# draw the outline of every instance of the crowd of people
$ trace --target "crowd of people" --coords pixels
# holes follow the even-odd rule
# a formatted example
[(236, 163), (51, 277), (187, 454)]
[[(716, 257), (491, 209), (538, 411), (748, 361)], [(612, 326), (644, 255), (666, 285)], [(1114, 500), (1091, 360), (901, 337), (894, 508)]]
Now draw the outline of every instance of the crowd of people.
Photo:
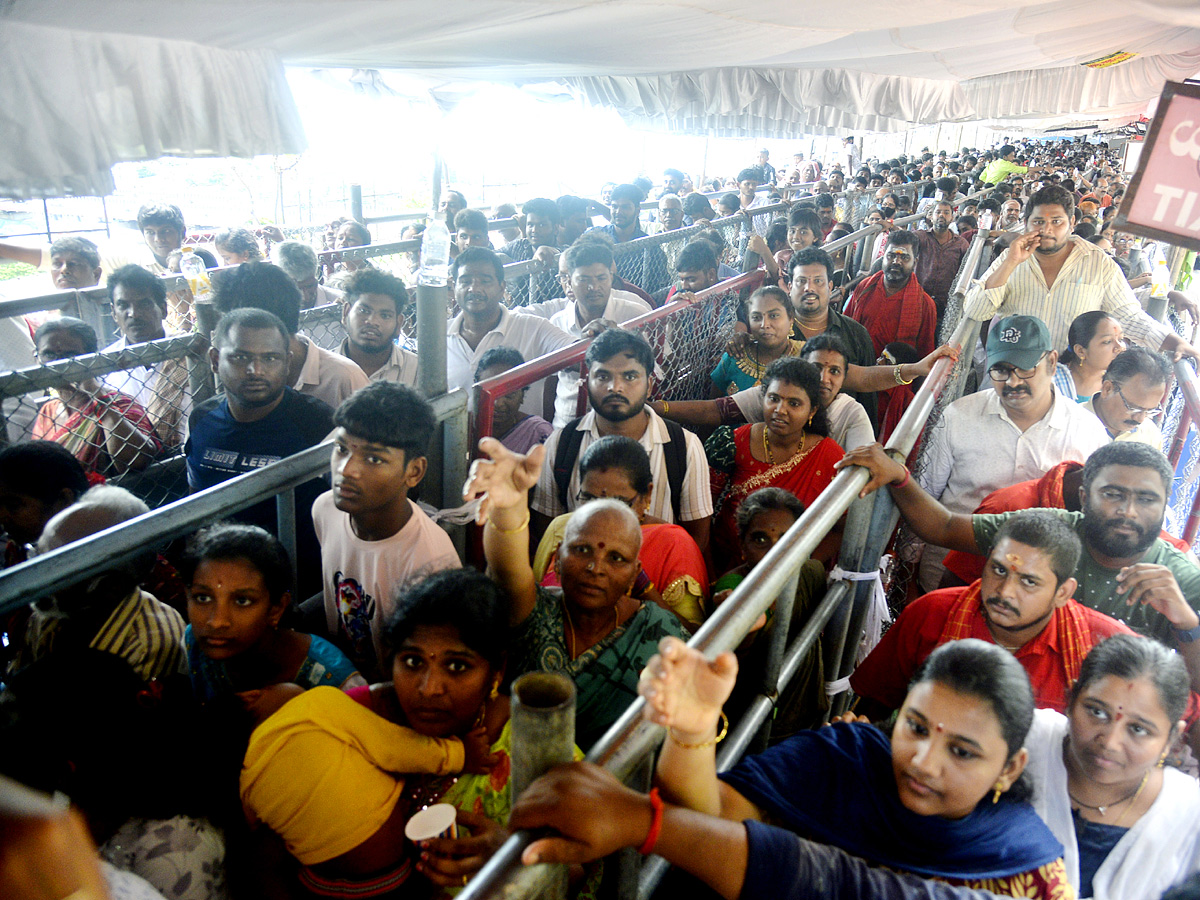
[[(1189, 342), (1144, 311), (1145, 257), (1111, 227), (1124, 187), (1105, 149), (1064, 142), (864, 162), (850, 137), (837, 158), (773, 168), (766, 151), (727, 185), (700, 185), (667, 168), (656, 210), (641, 209), (654, 183), (608, 184), (601, 200), (537, 198), (506, 211), (500, 247), (485, 213), (451, 190), (440, 210), (454, 234), (446, 327), (447, 384), (462, 389), (589, 338), (584, 363), (500, 397), (464, 490), (481, 564), (462, 558), (422, 491), (438, 420), (418, 386), (411, 275), (362, 257), (327, 266), (311, 247), (274, 229), (221, 231), (207, 256), (217, 319), (206, 355), (221, 392), (194, 402), (186, 364), (174, 359), (55, 385), (25, 433), (0, 450), (0, 521), (11, 566), (147, 513), (121, 478), (173, 456), (197, 492), (329, 441), (329, 473), (296, 487), (295, 559), (288, 557), (270, 500), (10, 612), (3, 617), (0, 776), (72, 799), (114, 894), (152, 898), (447, 896), (470, 881), (512, 828), (554, 828), (526, 851), (526, 862), (569, 861), (572, 894), (603, 891), (602, 855), (625, 845), (660, 854), (729, 898), (778, 891), (798, 896), (919, 897), (1157, 898), (1200, 868), (1200, 789), (1191, 752), (1200, 703), (1200, 560), (1162, 525), (1175, 480), (1158, 423), (1171, 377), (1170, 355), (1197, 356)], [(759, 688), (773, 634), (798, 635), (824, 594), (845, 524), (835, 524), (800, 570), (791, 617), (767, 610), (736, 650), (711, 660), (684, 644), (848, 465), (868, 470), (867, 492), (886, 489), (924, 550), (909, 600), (850, 676), (855, 709), (832, 722), (820, 641), (776, 700), (771, 748), (717, 774), (716, 747)], [(198, 299), (157, 277), (178, 269), (188, 233), (177, 207), (146, 206), (137, 219), (152, 259), (139, 264), (73, 237), (39, 249), (0, 243), (0, 255), (46, 267), (60, 290), (105, 285), (122, 350), (196, 328)], [(650, 796), (628, 790), (586, 763), (561, 768), (513, 798), (509, 685), (527, 672), (560, 672), (575, 682), (577, 756), (591, 749), (640, 695), (649, 719), (667, 729)], [(971, 243), (985, 255), (960, 312), (985, 323), (968, 393), (947, 407), (914, 471), (881, 449), (937, 360), (958, 352), (937, 342)], [(674, 301), (705, 308), (720, 325), (706, 390), (661, 398), (662, 370), (682, 345), (622, 325)], [(56, 314), (24, 328), (35, 358), (45, 364), (98, 351), (94, 327)], [(458, 809), (451, 834), (412, 843), (405, 824), (436, 802)], [(301, 310), (337, 304), (345, 338), (325, 347), (301, 327)], [(338, 219), (324, 233), (330, 250), (370, 244), (365, 224)], [(762, 269), (759, 288), (709, 291), (732, 275)], [(677, 245), (631, 240), (689, 228)], [(1186, 293), (1169, 293), (1176, 313), (1197, 311)], [(879, 238), (833, 243), (874, 223)], [(536, 261), (510, 278), (506, 263)]]

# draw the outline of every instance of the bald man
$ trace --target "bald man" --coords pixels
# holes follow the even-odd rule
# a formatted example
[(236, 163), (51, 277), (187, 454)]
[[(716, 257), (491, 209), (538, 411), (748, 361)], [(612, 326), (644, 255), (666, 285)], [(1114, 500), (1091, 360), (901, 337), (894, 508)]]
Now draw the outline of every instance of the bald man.
[[(120, 656), (146, 681), (186, 672), (186, 657), (183, 646), (185, 624), (181, 615), (138, 586), (154, 561), (154, 552), (95, 574), (34, 603), (23, 646), (15, 663), (24, 665), (52, 653), (58, 645), (66, 648), (83, 646)], [(55, 515), (47, 523), (38, 542), (39, 556), (117, 525), (150, 511), (143, 502), (121, 487), (97, 486), (84, 493), (79, 501)]]

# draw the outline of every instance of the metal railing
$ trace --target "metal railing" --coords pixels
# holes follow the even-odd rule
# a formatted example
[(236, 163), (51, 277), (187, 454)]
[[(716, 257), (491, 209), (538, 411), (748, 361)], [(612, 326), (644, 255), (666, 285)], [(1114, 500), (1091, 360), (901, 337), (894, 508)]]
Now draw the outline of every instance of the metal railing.
[[(582, 364), (591, 340), (587, 339), (529, 361), (506, 372), (474, 384), (474, 422), (472, 446), (477, 446), (478, 439), (493, 434), (494, 410), (496, 400), (512, 392), (529, 386), (560, 371)], [(696, 302), (678, 300), (621, 324), (626, 330), (639, 330), (654, 323), (664, 321), (696, 307), (699, 303), (723, 296), (734, 290), (752, 289), (762, 283), (763, 272), (755, 271), (721, 282), (695, 294)]]
[[(777, 622), (788, 622), (795, 595), (799, 569), (843, 514), (850, 514), (839, 562), (850, 572), (874, 571), (895, 522), (896, 512), (887, 491), (880, 491), (860, 500), (857, 495), (869, 478), (866, 471), (856, 467), (842, 470), (723, 604), (704, 623), (688, 643), (710, 658), (736, 647), (757, 620), (774, 603)], [(839, 676), (852, 665), (870, 599), (871, 582), (838, 582), (831, 587), (794, 640), (785, 647), (786, 628), (775, 629), (762, 690), (722, 745), (718, 758), (719, 772), (731, 766), (757, 740), (761, 743), (777, 698), (824, 630), (833, 638), (826, 655), (834, 659)], [(647, 761), (664, 738), (664, 730), (643, 720), (644, 700), (637, 699), (588, 753), (587, 760), (605, 767), (624, 780), (645, 776)], [(510, 837), (460, 894), (460, 900), (513, 899), (536, 896), (545, 879), (536, 870), (523, 870), (520, 854), (537, 835), (520, 831)], [(955, 364), (949, 359), (939, 359), (887, 443), (887, 452), (902, 461), (911, 452), (941, 392), (948, 386)], [(666, 866), (653, 858), (637, 879), (637, 897), (648, 897)], [(980, 323), (963, 319), (951, 342), (961, 350), (973, 342)]]
[[(255, 471), (234, 478), (0, 572), (0, 614), (6, 613), (107, 569), (140, 556), (149, 548), (188, 534), (205, 525), (274, 497), (277, 505), (279, 538), (289, 550), (295, 575), (296, 518), (294, 488), (328, 471), (332, 442), (326, 442)], [(439, 423), (465, 419), (467, 395), (459, 389), (430, 400)], [(446, 481), (446, 506), (459, 504), (460, 481)], [(451, 458), (446, 464), (465, 477), (465, 465), (457, 464), (460, 444), (446, 452)]]

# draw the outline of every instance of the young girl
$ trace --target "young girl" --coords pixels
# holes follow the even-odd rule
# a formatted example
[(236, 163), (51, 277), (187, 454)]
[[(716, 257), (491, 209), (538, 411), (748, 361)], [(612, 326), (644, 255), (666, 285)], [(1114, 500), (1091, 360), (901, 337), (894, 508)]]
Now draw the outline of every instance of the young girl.
[(255, 525), (219, 524), (199, 531), (190, 541), (181, 566), (181, 574), (187, 586), (189, 624), (184, 632), (189, 671), (196, 698), (203, 703), (229, 694), (256, 691), (279, 683), (293, 683), (306, 689), (327, 684), (344, 689), (367, 683), (340, 650), (321, 637), (298, 632), (279, 625), (290, 600), (291, 567), (285, 549), (275, 537)]
[(758, 289), (750, 297), (747, 308), (750, 343), (743, 354), (735, 357), (726, 351), (712, 373), (711, 398), (729, 395), (759, 385), (768, 366), (779, 358), (798, 355), (801, 345), (790, 338), (794, 309), (789, 295), (779, 287), (766, 286)]

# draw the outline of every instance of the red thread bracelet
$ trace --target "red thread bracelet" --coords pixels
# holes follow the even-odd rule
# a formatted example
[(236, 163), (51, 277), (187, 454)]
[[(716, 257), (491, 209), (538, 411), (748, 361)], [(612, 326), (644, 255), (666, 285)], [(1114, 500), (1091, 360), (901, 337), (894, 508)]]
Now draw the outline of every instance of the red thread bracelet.
[(651, 854), (656, 846), (661, 830), (663, 818), (663, 805), (658, 788), (653, 788), (649, 793), (649, 797), (653, 810), (653, 819), (645, 841), (638, 849), (638, 853), (644, 856)]
[(905, 487), (909, 482), (911, 478), (911, 472), (905, 466), (905, 471), (906, 473), (904, 478), (901, 482), (891, 485), (892, 488), (899, 489)]

